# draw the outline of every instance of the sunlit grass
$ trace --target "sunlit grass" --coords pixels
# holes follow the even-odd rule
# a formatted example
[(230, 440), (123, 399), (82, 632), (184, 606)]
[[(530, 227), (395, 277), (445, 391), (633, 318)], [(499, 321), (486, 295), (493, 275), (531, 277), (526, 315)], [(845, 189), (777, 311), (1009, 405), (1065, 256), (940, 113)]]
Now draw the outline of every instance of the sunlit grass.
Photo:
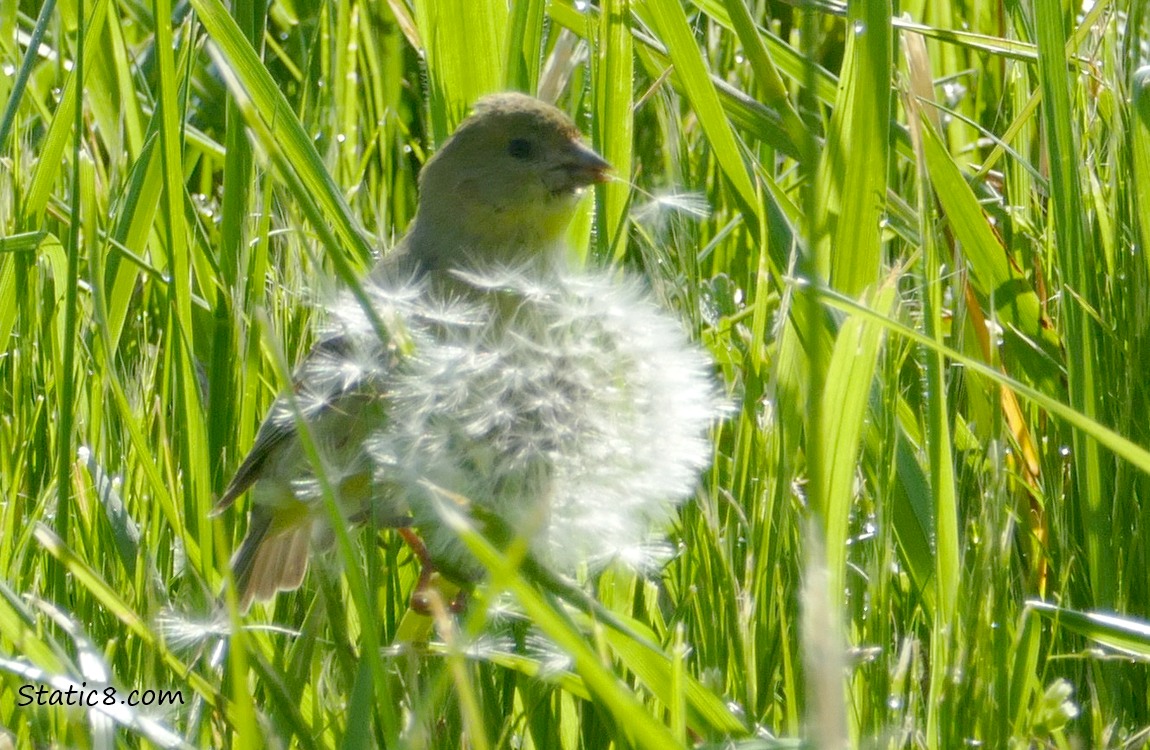
[[(851, 2), (848, 6), (718, 0), (259, 3), (19, 0), (0, 7), (0, 746), (631, 748), (824, 746), (844, 738), (854, 747), (1142, 747), (1150, 736), (1150, 418), (1150, 269), (1144, 253), (1150, 219), (1145, 7), (1142, 2), (1093, 3), (1067, 14), (1064, 3)], [(241, 618), (218, 603), (228, 557), (243, 534), (243, 512), (207, 516), (318, 324), (317, 303), (348, 287), (403, 232), (414, 210), (418, 169), (480, 94), (508, 87), (555, 99), (617, 168), (571, 226), (572, 258), (638, 273), (711, 354), (734, 411), (715, 431), (714, 463), (670, 534), (678, 554), (655, 576), (614, 565), (578, 589), (550, 579), (465, 527), (459, 533), (492, 574), (464, 617), (421, 621), (406, 611), (418, 567), (395, 534), (360, 534), (347, 549), (315, 564), (303, 588)], [(177, 706), (41, 707), (25, 697), (83, 686), (182, 691)]]

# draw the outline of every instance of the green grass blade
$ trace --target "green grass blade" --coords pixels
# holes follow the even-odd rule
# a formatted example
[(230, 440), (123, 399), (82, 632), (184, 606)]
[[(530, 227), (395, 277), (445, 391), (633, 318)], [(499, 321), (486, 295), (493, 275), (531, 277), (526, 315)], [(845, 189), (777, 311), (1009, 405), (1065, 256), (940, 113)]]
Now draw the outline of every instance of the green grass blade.
[[(1065, 327), (1067, 378), (1071, 404), (1086, 417), (1096, 419), (1101, 413), (1102, 387), (1097, 369), (1099, 332), (1095, 328), (1088, 310), (1097, 307), (1096, 281), (1091, 274), (1105, 267), (1096, 253), (1092, 233), (1085, 228), (1083, 191), (1079, 183), (1081, 149), (1078, 144), (1069, 94), (1074, 88), (1068, 71), (1063, 6), (1056, 0), (1036, 0), (1033, 18), (1039, 53), (1039, 76), (1046, 110), (1045, 131), (1050, 162), (1052, 199), (1051, 216), (1065, 292), (1061, 295)], [(1111, 508), (1106, 500), (1111, 494), (1098, 444), (1075, 433), (1074, 478), (1078, 487), (1078, 511), (1084, 534), (1088, 575), (1098, 606), (1112, 607), (1116, 596), (1115, 560), (1112, 553)]]
[(0, 152), (4, 149), (15, 118), (18, 106), (24, 94), (28, 79), (37, 57), (36, 53), (49, 23), (52, 18), (56, 0), (44, 0), (28, 43), (28, 51), (25, 55), (8, 94), (8, 98), (3, 112), (0, 116)]
[(819, 162), (819, 209), (824, 215), (816, 221), (816, 226), (826, 227), (826, 233), (814, 246), (819, 276), (830, 280), (835, 287), (849, 294), (857, 294), (878, 279), (882, 246), (880, 242), (881, 220), (885, 212), (890, 132), (891, 93), (890, 87), (872, 85), (875, 80), (889, 80), (892, 69), (891, 9), (889, 3), (878, 0), (859, 0), (849, 4), (844, 65), (826, 143)]
[(1140, 471), (1150, 474), (1150, 450), (1143, 448), (1127, 438), (1077, 410), (1072, 406), (1052, 398), (1044, 392), (1006, 375), (999, 370), (942, 344), (923, 334), (894, 321), (861, 304), (851, 301), (827, 289), (819, 289), (818, 296), (826, 305), (880, 322), (888, 331), (940, 353), (948, 358), (1004, 387), (1011, 389), (1024, 398), (1064, 420), (1084, 437), (1094, 441), (1128, 461)]
[(683, 6), (675, 0), (646, 0), (638, 6), (664, 41), (674, 69), (673, 75), (681, 84), (692, 109), (698, 118), (721, 169), (732, 186), (747, 223), (752, 225), (756, 220), (756, 191), (733, 128), (726, 117), (716, 89), (687, 20)]
[(972, 190), (932, 129), (924, 122), (923, 133), (925, 164), (936, 195), (956, 237), (961, 243), (971, 271), (971, 282), (989, 310), (993, 310), (997, 323), (1003, 330), (1003, 360), (1008, 371), (1024, 373), (1029, 380), (1053, 395), (1061, 390), (1060, 354), (1058, 337), (1043, 321), (1039, 299), (1026, 280), (1018, 271), (995, 236)]
[(414, 4), (414, 13), (421, 36), (421, 49), (425, 56), (428, 91), (428, 104), (432, 128), (432, 142), (439, 145), (466, 115), (469, 109), (481, 96), (500, 90), (506, 78), (504, 68), (507, 59), (499, 54), (508, 48), (505, 39), (509, 18), (508, 4), (494, 0), (417, 0)]
[[(77, 82), (80, 72), (74, 68), (60, 94), (60, 103), (55, 112), (38, 154), (39, 158), (26, 194), (22, 214), (35, 222), (41, 217), (48, 203), (51, 192), (60, 173), (60, 166), (64, 161), (64, 154), (75, 126), (77, 97), (76, 85), (83, 87), (83, 82)], [(84, 26), (84, 45), (93, 49), (96, 40), (102, 32), (109, 0), (96, 0)]]
[[(822, 399), (821, 417), (822, 453), (818, 463), (823, 473), (821, 480), (827, 505), (820, 512), (826, 547), (826, 563), (829, 573), (828, 590), (837, 598), (847, 590), (846, 580), (849, 522), (854, 501), (856, 469), (862, 432), (869, 405), (870, 395), (883, 335), (882, 327), (856, 318), (847, 321), (840, 329), (827, 366)], [(874, 309), (881, 314), (888, 314), (894, 302), (894, 283), (886, 283), (875, 293)]]
[(513, 594), (531, 620), (572, 659), (575, 671), (581, 676), (587, 688), (601, 705), (614, 716), (617, 723), (616, 731), (638, 747), (656, 749), (681, 747), (665, 726), (644, 710), (636, 697), (604, 664), (601, 658), (565, 616), (526, 579), (509, 559), (459, 517), (450, 522), (471, 553), (492, 573), (494, 585)]
[(596, 229), (600, 251), (611, 249), (615, 262), (621, 261), (627, 252), (627, 211), (631, 202), (632, 180), (632, 159), (634, 135), (634, 103), (633, 99), (634, 57), (630, 19), (630, 0), (606, 0), (600, 14), (598, 53), (593, 70), (593, 119), (592, 142), (597, 151), (613, 166), (616, 179), (597, 187)]
[(250, 124), (257, 117), (263, 148), (283, 153), (282, 167), (291, 169), (303, 188), (295, 197), (310, 196), (315, 203), (320, 218), (332, 227), (340, 243), (326, 248), (337, 257), (361, 264), (367, 264), (373, 257), (373, 249), (295, 114), (249, 42), (219, 0), (191, 0), (192, 5), (212, 38), (218, 61), (230, 74), (226, 79), (236, 99), (249, 104), (242, 109)]
[(1027, 606), (1060, 625), (1078, 634), (1125, 654), (1144, 660), (1150, 660), (1150, 622), (1132, 618), (1094, 612), (1082, 612), (1039, 601), (1027, 601)]

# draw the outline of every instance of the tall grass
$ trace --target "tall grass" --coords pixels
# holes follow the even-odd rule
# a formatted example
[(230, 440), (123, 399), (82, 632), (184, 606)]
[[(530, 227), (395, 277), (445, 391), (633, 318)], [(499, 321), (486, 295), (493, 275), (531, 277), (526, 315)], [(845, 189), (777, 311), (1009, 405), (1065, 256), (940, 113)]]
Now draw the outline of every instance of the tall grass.
[[(202, 0), (19, 0), (0, 4), (0, 655), (0, 747), (627, 748), (710, 747), (1145, 747), (1150, 732), (1150, 263), (1150, 115), (1144, 2), (790, 2), (729, 0), (273, 2)], [(680, 553), (654, 577), (615, 566), (573, 591), (518, 566), (473, 532), (464, 537), (492, 574), (465, 616), (429, 622), (406, 611), (417, 568), (397, 537), (362, 535), (314, 566), (304, 587), (242, 618), (217, 606), (228, 557), (243, 533), (243, 514), (207, 515), (313, 334), (318, 299), (355, 280), (403, 232), (414, 211), (418, 169), (481, 94), (508, 87), (541, 94), (570, 112), (620, 176), (588, 199), (569, 233), (575, 258), (639, 272), (711, 352), (736, 410), (715, 432), (714, 464), (672, 533)], [(25, 696), (82, 686), (182, 691), (177, 706), (42, 706)]]

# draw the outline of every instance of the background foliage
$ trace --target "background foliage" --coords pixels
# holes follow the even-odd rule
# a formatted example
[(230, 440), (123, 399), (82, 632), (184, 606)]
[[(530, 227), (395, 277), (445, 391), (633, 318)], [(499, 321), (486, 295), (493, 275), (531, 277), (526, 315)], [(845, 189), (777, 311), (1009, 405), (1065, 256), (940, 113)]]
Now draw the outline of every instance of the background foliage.
[[(330, 1), (110, 0), (22, 0), (0, 4), (0, 532), (0, 746), (625, 748), (710, 747), (1144, 747), (1150, 734), (1150, 499), (1150, 293), (1150, 104), (1145, 97), (1146, 5), (1139, 0), (794, 3), (771, 0)], [(315, 565), (304, 588), (245, 618), (212, 614), (228, 556), (243, 532), (242, 514), (207, 515), (311, 334), (317, 299), (354, 278), (401, 233), (414, 212), (417, 170), (480, 94), (509, 87), (539, 94), (572, 113), (621, 179), (597, 188), (571, 229), (574, 255), (641, 271), (711, 351), (738, 410), (717, 430), (714, 467), (673, 533), (681, 553), (655, 578), (613, 568), (591, 582), (598, 608), (571, 591), (561, 597), (472, 536), (494, 579), (461, 622), (443, 619), (431, 644), (413, 645), (430, 624), (403, 620), (416, 569), (395, 537), (343, 548), (344, 566)], [(97, 708), (23, 706), (23, 685), (66, 688), (181, 689), (183, 705)]]

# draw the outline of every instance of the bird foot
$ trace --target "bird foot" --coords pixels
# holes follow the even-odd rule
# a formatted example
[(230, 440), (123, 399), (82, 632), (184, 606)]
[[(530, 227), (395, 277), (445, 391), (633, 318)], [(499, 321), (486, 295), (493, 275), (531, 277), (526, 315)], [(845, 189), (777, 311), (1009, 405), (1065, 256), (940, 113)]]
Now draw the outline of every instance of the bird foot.
[[(450, 590), (456, 587), (430, 568), (424, 568), (411, 597), (410, 604), (411, 609), (418, 614), (425, 616), (430, 616), (435, 613), (436, 608), (432, 601), (438, 600), (442, 603), (445, 594), (450, 594)], [(458, 589), (446, 604), (446, 611), (452, 614), (460, 614), (466, 610), (469, 599), (467, 590)]]
[(416, 533), (410, 528), (396, 529), (421, 563), (421, 571), (410, 601), (410, 608), (419, 615), (431, 616), (435, 610), (433, 599), (443, 600), (447, 596), (452, 596), (446, 608), (451, 614), (459, 614), (465, 610), (468, 600), (467, 591), (459, 589), (439, 575), (435, 568), (425, 545)]

